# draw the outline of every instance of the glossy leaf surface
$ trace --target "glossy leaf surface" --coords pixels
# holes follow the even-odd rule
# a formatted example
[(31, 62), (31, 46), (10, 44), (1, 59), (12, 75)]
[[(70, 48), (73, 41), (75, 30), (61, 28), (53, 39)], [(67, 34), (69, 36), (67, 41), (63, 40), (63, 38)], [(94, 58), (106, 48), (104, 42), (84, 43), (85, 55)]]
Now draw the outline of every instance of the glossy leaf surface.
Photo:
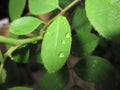
[(57, 8), (59, 8), (58, 1), (59, 0), (43, 0), (45, 1), (39, 0), (29, 0), (29, 4), (30, 12), (33, 14), (42, 14), (47, 13)]
[(89, 82), (94, 82), (96, 83), (101, 82), (111, 77), (112, 75), (113, 77), (114, 69), (114, 68), (111, 63), (104, 59), (96, 56), (92, 56), (90, 57), (89, 57), (79, 61), (75, 66), (74, 69), (78, 76), (82, 79)]
[(75, 11), (73, 16), (73, 20), (72, 21), (73, 27), (77, 33), (78, 32), (85, 31), (90, 32), (92, 28), (91, 24), (89, 22), (87, 17), (86, 16), (85, 8), (81, 7), (78, 7)]
[(71, 53), (76, 56), (82, 56), (92, 53), (95, 49), (98, 44), (98, 42), (99, 38), (95, 35), (91, 33), (87, 32), (80, 32), (78, 33), (74, 36), (73, 37), (72, 46)]
[(41, 56), (43, 63), (45, 67), (48, 71), (48, 72), (52, 73), (58, 71), (65, 63), (68, 57), (70, 51), (71, 43), (71, 33), (70, 26), (67, 20), (64, 16), (58, 16), (52, 23), (48, 28), (47, 31), (44, 36), (42, 44), (41, 52)]
[(10, 28), (10, 32), (18, 35), (22, 35), (30, 33), (36, 29), (42, 22), (41, 20), (30, 16), (25, 16), (27, 17), (23, 17), (15, 20), (11, 23)]
[(98, 33), (104, 37), (109, 40), (111, 40), (115, 42), (120, 43), (120, 40), (117, 38), (120, 38), (120, 0), (86, 0), (86, 9), (87, 15), (91, 23), (98, 32)]
[(11, 20), (13, 20), (18, 18), (22, 15), (26, 2), (26, 0), (9, 0), (9, 13)]

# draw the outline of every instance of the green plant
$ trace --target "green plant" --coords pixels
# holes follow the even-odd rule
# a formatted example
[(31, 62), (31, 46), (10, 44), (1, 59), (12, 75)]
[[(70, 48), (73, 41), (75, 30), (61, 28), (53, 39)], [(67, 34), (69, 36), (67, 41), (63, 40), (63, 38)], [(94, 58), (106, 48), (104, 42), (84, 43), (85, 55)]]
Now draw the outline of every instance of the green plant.
[[(69, 71), (74, 72), (82, 79), (88, 82), (99, 83), (104, 81), (109, 78), (114, 74), (115, 68), (107, 59), (111, 60), (113, 57), (114, 59), (113, 63), (118, 62), (120, 49), (119, 47), (120, 41), (119, 42), (120, 34), (120, 4), (120, 0), (87, 0), (83, 1), (77, 0), (43, 0), (45, 1), (37, 0), (28, 0), (29, 11), (30, 15), (22, 16), (23, 11), (26, 5), (26, 0), (9, 0), (9, 14), (12, 21), (9, 29), (10, 33), (8, 37), (0, 35), (0, 42), (5, 43), (7, 50), (2, 56), (0, 51), (0, 59), (1, 63), (0, 70), (0, 81), (1, 87), (6, 82), (7, 70), (3, 67), (7, 66), (7, 61), (11, 60), (16, 63), (25, 64), (29, 63), (29, 60), (32, 55), (38, 60), (36, 62), (44, 66), (47, 71), (44, 75), (41, 81), (41, 90), (63, 90), (68, 80), (69, 75)], [(71, 63), (69, 60), (70, 55), (81, 58), (74, 67), (68, 69), (69, 64), (71, 67)], [(43, 20), (37, 16), (47, 13), (53, 13), (50, 17), (48, 22), (43, 21)], [(31, 90), (24, 87), (15, 87), (11, 88), (8, 85), (9, 89), (7, 90)], [(73, 90), (83, 89), (75, 85), (70, 89)], [(16, 84), (15, 86), (19, 85)], [(73, 78), (74, 80), (74, 75)]]

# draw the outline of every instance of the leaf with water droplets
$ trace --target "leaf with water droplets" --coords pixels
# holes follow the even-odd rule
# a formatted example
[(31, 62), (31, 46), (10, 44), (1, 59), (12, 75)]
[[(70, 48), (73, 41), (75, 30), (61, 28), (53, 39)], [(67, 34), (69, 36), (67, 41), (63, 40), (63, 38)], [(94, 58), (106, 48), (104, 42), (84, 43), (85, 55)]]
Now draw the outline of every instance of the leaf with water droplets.
[(88, 82), (93, 82), (97, 83), (107, 80), (109, 77), (110, 79), (112, 75), (113, 78), (115, 68), (114, 68), (112, 64), (103, 58), (95, 56), (90, 56), (92, 57), (88, 57), (81, 60), (75, 65), (74, 70), (79, 77), (84, 80)]
[(64, 16), (58, 16), (48, 28), (45, 35), (44, 36), (42, 44), (41, 55), (42, 60), (45, 67), (48, 71), (48, 72), (52, 72), (50, 73), (58, 71), (65, 63), (67, 59), (70, 52), (71, 42), (71, 33), (70, 26), (67, 20)]

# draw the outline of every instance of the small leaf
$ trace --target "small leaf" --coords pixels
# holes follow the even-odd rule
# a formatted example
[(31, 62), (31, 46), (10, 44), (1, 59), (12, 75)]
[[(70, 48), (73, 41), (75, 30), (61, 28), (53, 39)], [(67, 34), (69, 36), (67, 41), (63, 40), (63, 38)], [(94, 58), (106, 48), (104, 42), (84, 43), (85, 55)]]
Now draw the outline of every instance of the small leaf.
[(92, 28), (92, 27), (88, 20), (86, 16), (85, 8), (81, 7), (79, 7), (75, 10), (72, 22), (73, 23), (73, 27), (77, 33), (78, 32), (85, 31), (90, 32)]
[(48, 71), (48, 72), (52, 73), (58, 71), (65, 63), (68, 57), (70, 51), (71, 43), (71, 33), (70, 26), (67, 20), (64, 16), (58, 16), (48, 28), (46, 33), (45, 34), (43, 39), (41, 51), (41, 55), (42, 61), (45, 67)]
[(114, 72), (114, 68), (112, 64), (106, 60), (102, 58), (96, 56), (92, 56), (90, 57), (89, 57), (79, 61), (75, 66), (74, 69), (77, 75), (82, 79), (89, 82), (94, 82), (96, 83), (104, 81), (112, 76), (113, 77)]
[(84, 89), (78, 86), (74, 86), (69, 89), (71, 90), (84, 90)]
[(98, 32), (98, 33), (104, 37), (109, 40), (111, 40), (115, 42), (120, 43), (120, 39), (119, 41), (120, 35), (120, 0), (86, 0), (86, 5), (85, 3), (86, 8), (86, 12), (89, 20), (90, 20), (91, 23)]
[(4, 68), (0, 68), (0, 84), (1, 84), (5, 83), (6, 79), (7, 74), (6, 76), (6, 70)]
[(12, 58), (11, 59), (16, 62), (21, 63), (27, 63), (29, 59), (29, 56), (30, 52), (28, 47), (22, 47), (22, 48), (15, 50), (12, 54)]
[(42, 78), (41, 83), (41, 90), (63, 90), (68, 81), (69, 78), (68, 71), (65, 67), (59, 71), (55, 73), (50, 73), (46, 72)]
[(9, 13), (11, 20), (13, 20), (19, 18), (21, 16), (24, 9), (25, 8), (26, 0), (9, 0)]
[(15, 87), (7, 89), (8, 90), (34, 90), (32, 88), (24, 87), (23, 87), (17, 86), (19, 87)]
[(76, 56), (82, 56), (92, 53), (95, 49), (98, 44), (98, 39), (99, 41), (98, 37), (93, 34), (89, 32), (80, 32), (78, 33), (74, 36), (73, 37), (72, 46), (71, 53)]
[(29, 0), (29, 4), (30, 12), (33, 14), (44, 14), (49, 12), (57, 8), (59, 8), (58, 0), (43, 0), (45, 1), (37, 0)]
[(42, 22), (41, 20), (30, 16), (25, 16), (27, 17), (23, 17), (15, 20), (11, 23), (10, 28), (10, 32), (18, 35), (22, 35), (30, 33), (36, 29)]

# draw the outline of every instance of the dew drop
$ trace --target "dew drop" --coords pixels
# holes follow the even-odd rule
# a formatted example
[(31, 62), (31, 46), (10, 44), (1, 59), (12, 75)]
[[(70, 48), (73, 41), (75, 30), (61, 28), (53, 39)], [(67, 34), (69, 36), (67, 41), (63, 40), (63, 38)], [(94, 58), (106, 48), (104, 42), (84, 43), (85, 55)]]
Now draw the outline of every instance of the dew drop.
[(63, 58), (65, 56), (63, 52), (60, 52), (59, 55), (60, 58)]
[(46, 34), (49, 34), (49, 32), (46, 32)]
[(63, 24), (66, 25), (65, 21)]
[(66, 43), (65, 40), (62, 40), (61, 43), (64, 44)]
[(65, 37), (68, 38), (72, 37), (71, 36), (71, 33), (66, 33)]

